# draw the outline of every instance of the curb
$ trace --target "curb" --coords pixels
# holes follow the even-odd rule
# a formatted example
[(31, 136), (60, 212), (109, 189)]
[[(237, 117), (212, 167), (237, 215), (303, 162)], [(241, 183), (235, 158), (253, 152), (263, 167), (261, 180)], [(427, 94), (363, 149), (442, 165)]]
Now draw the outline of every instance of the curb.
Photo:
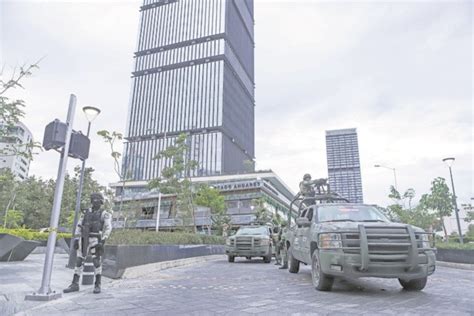
[(167, 269), (184, 266), (200, 263), (219, 260), (224, 258), (224, 255), (210, 255), (208, 256), (204, 256), (189, 258), (167, 261), (160, 262), (143, 265), (127, 268), (124, 273), (121, 279), (129, 279), (136, 278), (147, 275), (151, 273)]
[(474, 264), (456, 263), (452, 262), (436, 261), (436, 265), (438, 266), (452, 268), (466, 270), (474, 270)]

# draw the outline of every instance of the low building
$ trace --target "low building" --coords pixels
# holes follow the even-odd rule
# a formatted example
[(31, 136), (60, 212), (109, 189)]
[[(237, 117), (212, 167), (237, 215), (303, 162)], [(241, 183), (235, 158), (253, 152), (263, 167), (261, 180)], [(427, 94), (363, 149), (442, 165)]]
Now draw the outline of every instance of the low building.
[(8, 130), (8, 135), (6, 136), (0, 137), (0, 169), (9, 169), (17, 179), (22, 180), (27, 179), (31, 160), (16, 152), (18, 150), (25, 150), (25, 145), (31, 143), (33, 140), (32, 134), (28, 128), (21, 122), (17, 123), (13, 128), (4, 127), (0, 121), (0, 129)]
[[(272, 170), (244, 174), (224, 175), (191, 178), (192, 183), (197, 185), (205, 183), (219, 190), (224, 197), (228, 214), (231, 218), (231, 223), (234, 229), (240, 226), (251, 224), (255, 219), (255, 200), (263, 198), (266, 208), (273, 214), (277, 214), (286, 220), (291, 200), (295, 194)], [(159, 202), (159, 192), (153, 192), (148, 189), (146, 181), (133, 181), (135, 182), (118, 183), (110, 184), (116, 191), (115, 209), (113, 222), (115, 227), (133, 226), (144, 229), (155, 229), (157, 224), (157, 214), (158, 204), (160, 204), (159, 223), (159, 230), (173, 230), (184, 224), (176, 217), (175, 202), (175, 196), (163, 194)], [(198, 231), (209, 231), (212, 223), (209, 209), (202, 207), (197, 207), (194, 214), (194, 220)], [(128, 215), (138, 214), (132, 225), (126, 223)], [(119, 209), (126, 210), (118, 212)]]

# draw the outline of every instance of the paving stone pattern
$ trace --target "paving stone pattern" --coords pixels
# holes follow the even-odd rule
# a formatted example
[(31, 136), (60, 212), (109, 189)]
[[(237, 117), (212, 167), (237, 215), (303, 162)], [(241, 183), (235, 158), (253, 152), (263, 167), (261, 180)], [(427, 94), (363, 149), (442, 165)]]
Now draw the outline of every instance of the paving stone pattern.
[[(218, 260), (155, 272), (138, 278), (112, 281), (105, 284), (100, 295), (91, 294), (91, 287), (84, 289), (79, 293), (64, 295), (62, 299), (27, 309), (18, 315), (208, 315), (224, 314), (233, 315), (382, 315), (474, 315), (474, 271), (440, 267), (430, 279), (424, 292), (409, 292), (402, 290), (397, 280), (370, 278), (366, 279), (337, 281), (332, 292), (318, 292), (312, 287), (309, 267), (302, 266), (299, 274), (291, 274), (286, 271), (280, 270), (272, 263), (266, 264), (259, 260), (236, 259), (236, 263), (229, 263), (224, 256)], [(62, 282), (65, 287), (69, 279)]]

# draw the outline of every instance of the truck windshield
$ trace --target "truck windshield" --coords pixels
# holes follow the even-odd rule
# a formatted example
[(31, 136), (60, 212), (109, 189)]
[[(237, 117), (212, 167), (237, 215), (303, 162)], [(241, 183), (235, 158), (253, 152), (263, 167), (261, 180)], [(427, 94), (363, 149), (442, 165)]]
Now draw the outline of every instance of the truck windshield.
[(237, 231), (236, 235), (267, 235), (268, 233), (268, 228), (266, 227), (244, 227), (246, 228), (241, 228)]
[(319, 222), (344, 221), (367, 222), (390, 222), (385, 215), (383, 215), (380, 211), (373, 207), (360, 205), (351, 206), (341, 205), (337, 205), (329, 206), (325, 206), (319, 207), (317, 213)]

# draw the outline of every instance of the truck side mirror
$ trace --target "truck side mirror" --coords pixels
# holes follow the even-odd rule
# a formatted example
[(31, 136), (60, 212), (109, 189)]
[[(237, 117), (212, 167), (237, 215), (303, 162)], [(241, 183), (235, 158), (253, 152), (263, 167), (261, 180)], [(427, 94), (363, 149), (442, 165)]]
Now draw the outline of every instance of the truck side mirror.
[(311, 223), (308, 218), (304, 217), (301, 217), (296, 219), (296, 223), (298, 227), (308, 227), (312, 224)]

